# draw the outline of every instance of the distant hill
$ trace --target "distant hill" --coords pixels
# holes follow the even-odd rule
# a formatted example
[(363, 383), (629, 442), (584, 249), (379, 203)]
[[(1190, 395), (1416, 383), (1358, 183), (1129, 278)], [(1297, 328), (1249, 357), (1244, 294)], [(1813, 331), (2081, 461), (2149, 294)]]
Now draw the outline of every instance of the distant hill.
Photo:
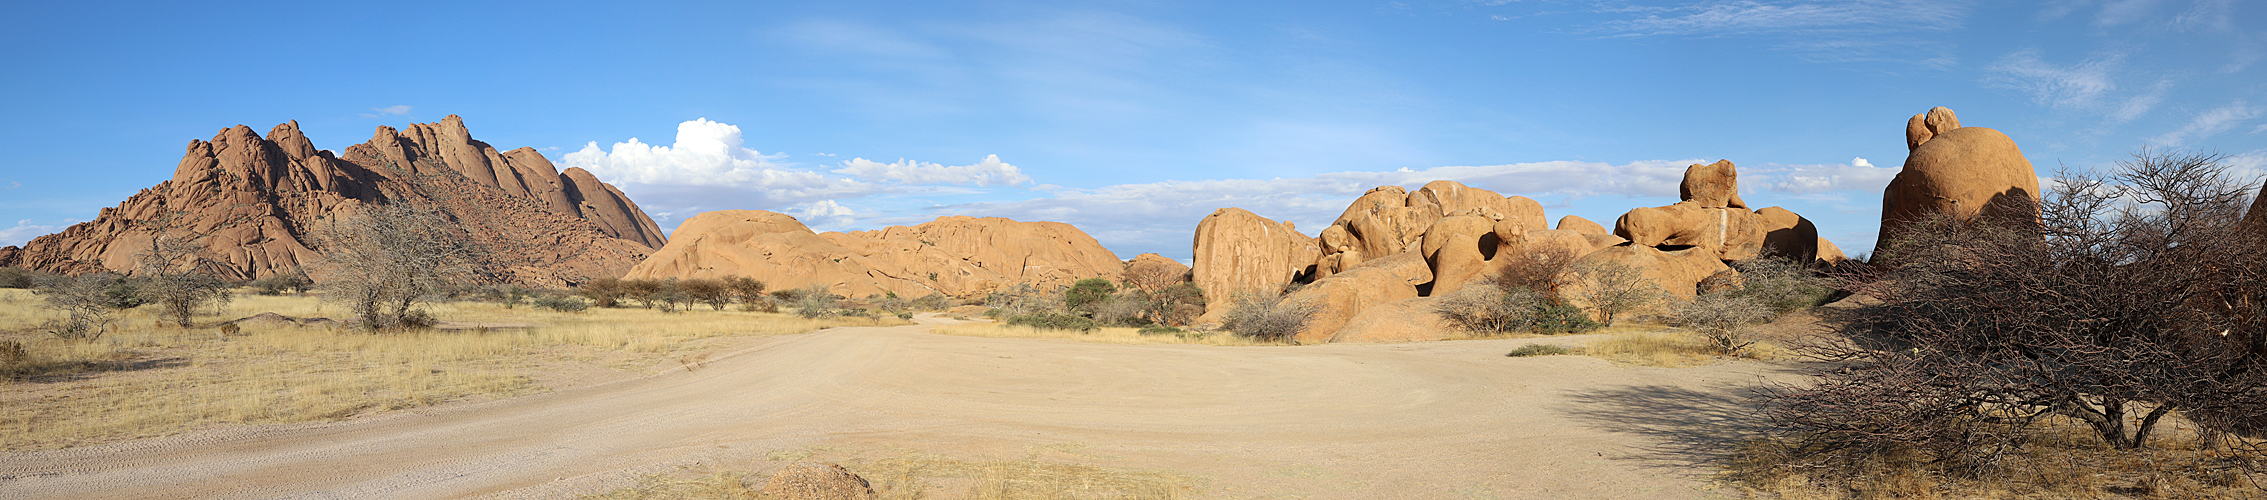
[(20, 247), (0, 247), (0, 266), (75, 274), (101, 270), (130, 271), (136, 255), (164, 230), (202, 242), (228, 279), (255, 279), (319, 266), (321, 250), (309, 235), (325, 218), (376, 204), (404, 203), (435, 208), (458, 222), (462, 237), (487, 251), (482, 267), (484, 281), (564, 286), (600, 277), (619, 277), (666, 242), (657, 225), (622, 192), (576, 167), (561, 172), (537, 151), (526, 147), (504, 152), (471, 137), (459, 116), (451, 115), (439, 122), (415, 124), (403, 131), (380, 125), (370, 141), (347, 148), (343, 157), (313, 147), (294, 122), (277, 125), (264, 138), (242, 124), (222, 130), (209, 141), (192, 140), (172, 179), (144, 190), (87, 222), (35, 239)]

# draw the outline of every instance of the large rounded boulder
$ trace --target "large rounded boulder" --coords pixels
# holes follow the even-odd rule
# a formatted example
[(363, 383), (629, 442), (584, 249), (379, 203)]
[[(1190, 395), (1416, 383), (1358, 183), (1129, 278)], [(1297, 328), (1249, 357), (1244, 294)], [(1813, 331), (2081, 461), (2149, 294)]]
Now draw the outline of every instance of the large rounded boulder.
[(1907, 226), (1931, 216), (1948, 213), (1961, 220), (1988, 217), (2010, 220), (2037, 220), (2039, 185), (2035, 170), (2011, 138), (1996, 130), (1979, 127), (1961, 127), (1950, 110), (1939, 107), (1908, 122), (1908, 143), (1913, 148), (1902, 169), (1885, 189), (1878, 247), (1893, 247)]

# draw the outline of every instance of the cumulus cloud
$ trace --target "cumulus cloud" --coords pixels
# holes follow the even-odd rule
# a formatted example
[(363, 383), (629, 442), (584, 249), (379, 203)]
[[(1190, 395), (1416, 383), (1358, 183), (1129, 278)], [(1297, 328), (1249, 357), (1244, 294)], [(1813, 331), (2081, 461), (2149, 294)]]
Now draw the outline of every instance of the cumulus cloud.
[(897, 184), (945, 184), (987, 186), (1012, 186), (1032, 182), (1017, 167), (1001, 161), (997, 155), (988, 155), (984, 160), (975, 164), (962, 166), (948, 166), (900, 159), (892, 164), (857, 158), (844, 162), (843, 167), (832, 172), (851, 176), (869, 182), (885, 182)]
[(857, 212), (830, 199), (817, 201), (790, 208), (784, 212), (803, 222), (808, 226), (821, 230), (840, 229), (855, 222)]
[(624, 190), (664, 226), (705, 211), (733, 208), (818, 211), (811, 213), (846, 221), (854, 214), (838, 202), (884, 194), (966, 194), (983, 192), (982, 188), (1013, 187), (1033, 183), (1030, 177), (993, 154), (976, 163), (957, 166), (903, 159), (887, 163), (858, 158), (834, 163), (833, 168), (806, 166), (787, 161), (787, 154), (768, 154), (749, 147), (740, 127), (702, 118), (680, 123), (674, 140), (667, 145), (647, 144), (636, 137), (604, 147), (594, 141), (577, 150), (553, 158), (561, 167), (579, 167)]
[(56, 224), (41, 224), (31, 219), (18, 220), (15, 226), (6, 228), (0, 228), (0, 246), (20, 246), (32, 239), (41, 236), (58, 232), (73, 224), (82, 222), (77, 220), (66, 220)]
[(407, 116), (411, 111), (413, 107), (406, 105), (396, 105), (379, 108), (370, 108), (374, 113), (364, 113), (360, 116), (367, 118), (379, 118), (387, 116)]
[(768, 155), (746, 147), (739, 127), (702, 118), (679, 124), (674, 142), (667, 146), (647, 144), (635, 138), (613, 144), (610, 150), (602, 149), (594, 140), (580, 150), (562, 155), (557, 162), (566, 167), (579, 167), (610, 183), (645, 186), (665, 186), (667, 190), (684, 192), (731, 191), (756, 194), (759, 204), (780, 206), (842, 196), (860, 196), (880, 191), (882, 187), (799, 168), (779, 162), (785, 155)]
[(2262, 109), (2239, 99), (2229, 104), (2203, 112), (2181, 127), (2151, 139), (2150, 144), (2171, 147), (2179, 147), (2193, 140), (2200, 140), (2223, 133), (2241, 125), (2245, 121), (2258, 117), (2262, 114)]

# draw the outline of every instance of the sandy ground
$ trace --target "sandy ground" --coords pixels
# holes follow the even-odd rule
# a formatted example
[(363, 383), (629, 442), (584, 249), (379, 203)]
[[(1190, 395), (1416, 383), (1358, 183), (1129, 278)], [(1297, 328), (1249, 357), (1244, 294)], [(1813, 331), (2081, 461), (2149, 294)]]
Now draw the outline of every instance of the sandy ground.
[(0, 455), (0, 498), (561, 498), (631, 485), (638, 476), (702, 464), (745, 470), (773, 467), (766, 453), (815, 449), (935, 454), (959, 458), (1039, 458), (1113, 467), (1172, 471), (1197, 479), (1199, 496), (1212, 498), (1708, 498), (1728, 495), (1707, 486), (1711, 460), (1750, 433), (1737, 403), (1748, 388), (1790, 375), (1784, 366), (1743, 361), (1676, 369), (1619, 366), (1582, 356), (1510, 358), (1503, 354), (1525, 343), (1582, 341), (1560, 338), (1288, 347), (1128, 346), (1045, 339), (992, 339), (926, 334), (927, 324), (953, 321), (931, 315), (912, 326), (838, 329), (762, 340), (743, 350), (716, 354), (703, 367), (526, 397), (325, 423), (235, 428), (94, 447)]

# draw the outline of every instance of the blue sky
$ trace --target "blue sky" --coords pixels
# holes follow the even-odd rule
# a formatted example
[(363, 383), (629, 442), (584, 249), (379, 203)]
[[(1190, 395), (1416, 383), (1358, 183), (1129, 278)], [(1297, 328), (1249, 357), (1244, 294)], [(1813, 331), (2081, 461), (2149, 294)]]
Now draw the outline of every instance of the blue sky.
[(1904, 119), (1936, 105), (1956, 109), (1964, 124), (2006, 131), (2040, 170), (2107, 167), (2143, 145), (2220, 151), (2251, 175), (2267, 170), (2267, 2), (2223, 0), (1995, 1), (1730, 1), (1499, 0), (1370, 2), (745, 2), (665, 4), (318, 2), (163, 5), (62, 1), (16, 5), (0, 23), (0, 107), (0, 245), (60, 230), (169, 177), (187, 142), (240, 123), (261, 130), (296, 119), (318, 147), (336, 151), (368, 139), (373, 128), (463, 115), (474, 136), (500, 148), (537, 147), (563, 166), (584, 166), (624, 189), (667, 229), (701, 211), (742, 208), (794, 212), (818, 229), (869, 229), (956, 214), (1073, 222), (1123, 257), (1151, 251), (1186, 260), (1194, 225), (1215, 208), (1237, 206), (1316, 232), (1368, 187), (1448, 179), (1540, 200), (1553, 217), (1576, 214), (1607, 224), (1628, 208), (1671, 204), (1684, 165), (1730, 158), (1751, 206), (1784, 206), (1816, 221), (1824, 235), (1853, 253), (1872, 247), (1881, 190), (1903, 159)]

